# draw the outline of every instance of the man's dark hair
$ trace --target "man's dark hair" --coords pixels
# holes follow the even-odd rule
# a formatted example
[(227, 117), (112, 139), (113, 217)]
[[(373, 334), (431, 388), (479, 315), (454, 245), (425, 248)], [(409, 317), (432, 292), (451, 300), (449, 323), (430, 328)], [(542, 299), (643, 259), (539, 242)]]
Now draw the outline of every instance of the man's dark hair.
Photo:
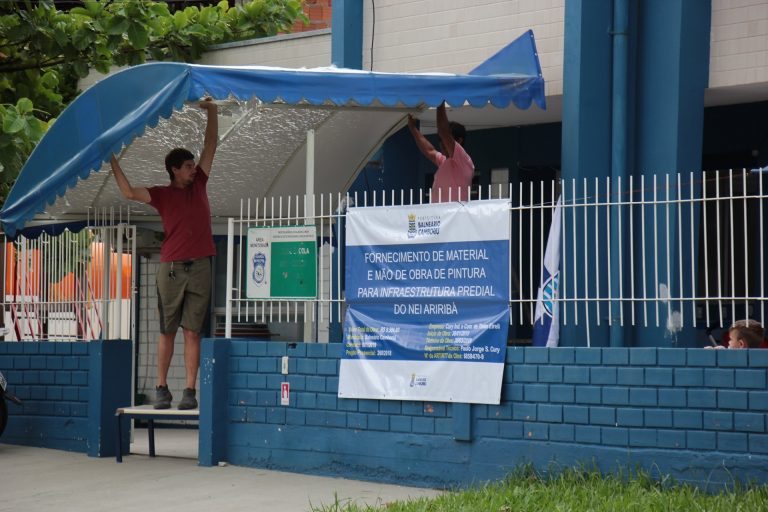
[(454, 140), (459, 141), (463, 145), (465, 141), (466, 133), (465, 126), (457, 122), (451, 121), (449, 124), (451, 131)]
[(184, 162), (190, 160), (194, 160), (194, 155), (186, 149), (182, 148), (175, 148), (168, 153), (165, 158), (165, 166), (171, 181), (173, 181), (174, 177), (172, 170), (172, 168), (181, 168)]

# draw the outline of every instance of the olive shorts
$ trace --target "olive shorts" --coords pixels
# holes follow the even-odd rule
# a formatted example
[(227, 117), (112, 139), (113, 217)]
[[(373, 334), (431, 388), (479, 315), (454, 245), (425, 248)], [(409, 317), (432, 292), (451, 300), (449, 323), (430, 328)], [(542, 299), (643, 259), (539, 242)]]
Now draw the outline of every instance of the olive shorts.
[(183, 328), (196, 332), (201, 332), (206, 323), (211, 290), (211, 258), (208, 257), (194, 260), (167, 262), (161, 262), (156, 277), (160, 323), (160, 332), (164, 334), (175, 334), (181, 324)]

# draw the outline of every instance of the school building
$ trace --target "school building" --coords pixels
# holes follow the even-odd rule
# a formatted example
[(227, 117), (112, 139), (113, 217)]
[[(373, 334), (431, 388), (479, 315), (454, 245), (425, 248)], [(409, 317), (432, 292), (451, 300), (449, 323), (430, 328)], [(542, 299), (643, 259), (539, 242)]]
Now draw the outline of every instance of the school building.
[[(343, 246), (330, 209), (321, 215), (330, 226), (319, 237), (326, 317), (300, 305), (249, 306), (229, 300), (226, 223), (218, 223), (211, 333), (204, 342), (200, 381), (200, 462), (211, 466), (218, 462), (440, 487), (497, 478), (526, 461), (543, 470), (591, 462), (604, 471), (638, 467), (704, 486), (728, 486), (736, 480), (768, 482), (768, 350), (722, 351), (700, 349), (734, 320), (749, 317), (765, 323), (764, 170), (768, 164), (768, 3), (764, 0), (494, 0), (402, 1), (317, 0), (305, 2), (316, 29), (252, 41), (220, 45), (205, 53), (202, 64), (311, 68), (331, 66), (391, 73), (467, 73), (528, 30), (532, 30), (545, 87), (546, 109), (449, 109), (449, 117), (467, 126), (466, 149), (475, 162), (472, 200), (507, 197), (512, 201), (510, 327), (500, 404), (492, 405), (338, 398), (342, 324), (336, 305), (343, 297)], [(133, 302), (109, 307), (133, 323), (102, 338), (127, 338), (130, 331), (136, 346), (124, 341), (0, 343), (0, 366), (27, 404), (3, 440), (108, 455), (115, 453), (111, 407), (152, 392), (157, 324), (154, 276), (159, 259), (158, 223), (132, 218), (136, 248)], [(435, 168), (420, 154), (406, 127), (388, 136), (345, 190), (360, 207), (409, 191), (411, 203), (427, 202)], [(550, 222), (558, 196), (563, 202), (560, 348), (531, 348), (532, 316)], [(183, 388), (183, 358), (176, 356), (170, 375), (171, 389)], [(434, 111), (419, 114), (422, 130), (434, 137)], [(280, 405), (280, 384), (287, 381), (293, 394), (290, 405)], [(240, 331), (225, 337), (224, 323), (234, 315)], [(180, 356), (184, 341), (178, 335), (176, 351)], [(127, 382), (113, 387), (114, 375)]]

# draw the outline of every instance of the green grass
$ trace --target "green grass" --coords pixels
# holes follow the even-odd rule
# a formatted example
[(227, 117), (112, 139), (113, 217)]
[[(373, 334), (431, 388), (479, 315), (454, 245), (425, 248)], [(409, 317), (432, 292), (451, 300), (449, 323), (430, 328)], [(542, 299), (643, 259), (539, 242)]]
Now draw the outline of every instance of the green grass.
[(644, 512), (666, 511), (749, 512), (768, 511), (768, 486), (735, 486), (735, 490), (716, 493), (707, 493), (690, 485), (675, 484), (668, 479), (656, 480), (641, 472), (634, 473), (630, 478), (620, 475), (601, 475), (596, 471), (589, 471), (569, 469), (551, 477), (543, 476), (527, 466), (517, 471), (502, 482), (489, 484), (459, 492), (448, 492), (436, 498), (390, 503), (377, 506), (360, 505), (339, 499), (334, 504), (313, 508), (313, 512), (371, 512), (375, 511), (398, 512), (486, 512), (601, 511)]

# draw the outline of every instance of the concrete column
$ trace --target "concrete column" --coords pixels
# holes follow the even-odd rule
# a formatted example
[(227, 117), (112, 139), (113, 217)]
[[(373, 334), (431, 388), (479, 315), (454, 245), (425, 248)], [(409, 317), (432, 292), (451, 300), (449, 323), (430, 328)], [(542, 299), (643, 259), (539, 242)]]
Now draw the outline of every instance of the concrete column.
[[(619, 13), (628, 23), (614, 24), (614, 4), (587, 0), (570, 0), (565, 7), (565, 32), (562, 176), (565, 180), (564, 197), (567, 204), (584, 202), (584, 197), (594, 195), (594, 189), (584, 190), (585, 177), (592, 188), (595, 176), (601, 181), (620, 171), (623, 190), (629, 189), (624, 177), (633, 176), (638, 189), (641, 175), (645, 175), (648, 192), (644, 197), (635, 196), (635, 200), (652, 200), (652, 175), (701, 170), (704, 96), (708, 75), (711, 0), (645, 0), (624, 5)], [(585, 321), (585, 307), (566, 306), (569, 323), (561, 329), (561, 344), (604, 346), (614, 341), (624, 346), (697, 346), (694, 329), (683, 331), (677, 328), (680, 304), (660, 305), (658, 320), (653, 306), (652, 326), (608, 330), (608, 306), (603, 303), (597, 326), (596, 305), (591, 303), (589, 321)], [(585, 233), (583, 213), (578, 213), (574, 228), (573, 213), (567, 212), (563, 223), (567, 235), (573, 237), (575, 228), (575, 247), (566, 245), (564, 285), (570, 295), (584, 296), (586, 281), (591, 283), (590, 295), (594, 295), (593, 268), (583, 269), (584, 255), (593, 258), (592, 232)], [(642, 297), (642, 286), (646, 286), (650, 297), (665, 286), (674, 297), (681, 294), (678, 267), (666, 269), (666, 257), (659, 259), (653, 275), (644, 282), (635, 274), (636, 295)], [(679, 235), (689, 242), (691, 233), (677, 231), (677, 209), (670, 210), (670, 261), (678, 261), (675, 246)], [(651, 208), (644, 218), (635, 217), (635, 234), (644, 225), (655, 222)], [(666, 199), (663, 177), (657, 183), (657, 199)], [(692, 295), (689, 274), (684, 280), (682, 295)], [(617, 26), (624, 32), (619, 47), (615, 47)], [(694, 265), (689, 252), (684, 256), (683, 268)], [(695, 211), (694, 246), (698, 241), (698, 217)], [(642, 250), (635, 245), (635, 265), (639, 265)], [(614, 88), (625, 79), (632, 85), (619, 91)], [(688, 303), (684, 322), (690, 325), (692, 312)], [(654, 261), (652, 242), (645, 255), (648, 261)], [(600, 295), (607, 298), (607, 283), (601, 281)], [(629, 272), (629, 259), (624, 255), (624, 272)], [(579, 275), (578, 289), (574, 290), (572, 277)], [(624, 320), (628, 324), (630, 311), (625, 305)], [(657, 244), (658, 253), (666, 254), (666, 247)], [(628, 53), (617, 60), (614, 50)], [(594, 218), (587, 218), (587, 226), (593, 226)], [(621, 96), (620, 102), (615, 101), (616, 92)], [(578, 314), (579, 326), (573, 325)], [(613, 321), (619, 316), (613, 311)]]
[[(636, 106), (634, 132), (636, 180), (639, 174), (657, 176), (657, 198), (667, 198), (663, 175), (670, 174), (670, 183), (675, 183), (676, 173), (685, 173), (682, 183), (688, 183), (690, 171), (694, 171), (694, 179), (700, 178), (703, 138), (704, 92), (708, 84), (708, 73), (711, 15), (711, 0), (645, 0), (640, 2), (635, 23), (637, 34), (636, 69)], [(652, 326), (635, 328), (635, 344), (639, 346), (700, 346), (693, 327), (681, 330), (675, 327), (682, 306), (675, 302), (660, 307), (659, 327), (654, 307)], [(667, 270), (666, 258), (659, 258), (658, 283), (646, 281), (646, 286), (666, 286), (673, 297), (680, 294), (680, 278), (678, 265), (672, 263)], [(681, 233), (675, 223), (671, 223), (669, 233), (671, 262), (678, 261), (677, 239), (679, 235), (688, 242), (692, 236), (684, 224)], [(692, 291), (690, 273), (684, 272), (683, 294), (691, 296)], [(692, 311), (689, 303), (682, 305), (685, 324), (692, 325)], [(699, 209), (694, 208), (694, 245), (698, 244)], [(695, 262), (691, 260), (690, 251), (683, 250), (683, 269), (690, 269)], [(646, 200), (652, 199), (650, 192), (651, 185), (646, 177)], [(677, 219), (677, 207), (672, 206), (669, 213), (671, 219)], [(653, 222), (652, 212), (646, 212), (645, 225)], [(659, 251), (667, 249), (660, 240)], [(699, 193), (700, 183), (693, 187)], [(658, 214), (666, 216), (666, 211), (660, 210)], [(674, 198), (674, 188), (669, 194)]]
[(201, 343), (199, 421), (199, 466), (214, 466), (225, 458), (227, 437), (226, 427), (228, 422), (227, 409), (228, 372), (230, 339), (203, 339)]
[[(562, 136), (562, 177), (564, 181), (563, 196), (566, 205), (574, 203), (574, 197), (584, 200), (583, 181), (585, 177), (592, 187), (596, 176), (602, 180), (611, 174), (611, 131), (612, 7), (606, 1), (570, 0), (565, 4), (564, 85)], [(585, 239), (583, 213), (578, 212), (575, 224), (573, 210), (566, 208), (562, 227), (568, 238), (563, 254), (565, 268), (561, 267), (560, 291), (566, 289), (569, 297), (585, 295), (585, 285), (590, 277), (584, 273), (584, 247)], [(575, 309), (572, 303), (561, 307), (560, 318), (567, 319), (567, 324), (561, 326), (560, 345), (575, 346), (607, 346), (609, 337), (607, 322), (601, 320), (601, 328), (597, 326), (595, 304), (590, 304), (590, 322), (585, 321), (585, 305), (579, 304)], [(594, 260), (594, 244), (588, 244), (589, 256)], [(575, 228), (576, 248), (571, 244)], [(595, 220), (589, 219), (588, 224), (593, 227)], [(575, 326), (576, 314), (580, 322)], [(574, 288), (574, 275), (578, 282)], [(602, 310), (607, 314), (607, 307)]]
[(359, 0), (335, 0), (332, 5), (332, 23), (331, 54), (332, 64), (338, 67), (353, 69), (362, 69), (362, 60), (363, 10), (363, 2)]
[[(87, 455), (94, 457), (109, 457), (115, 455), (116, 422), (114, 414), (117, 408), (130, 405), (132, 384), (131, 375), (131, 340), (99, 340), (88, 342), (89, 358), (89, 367), (88, 438)], [(122, 443), (126, 453), (130, 445), (129, 436), (128, 419), (124, 418)]]

